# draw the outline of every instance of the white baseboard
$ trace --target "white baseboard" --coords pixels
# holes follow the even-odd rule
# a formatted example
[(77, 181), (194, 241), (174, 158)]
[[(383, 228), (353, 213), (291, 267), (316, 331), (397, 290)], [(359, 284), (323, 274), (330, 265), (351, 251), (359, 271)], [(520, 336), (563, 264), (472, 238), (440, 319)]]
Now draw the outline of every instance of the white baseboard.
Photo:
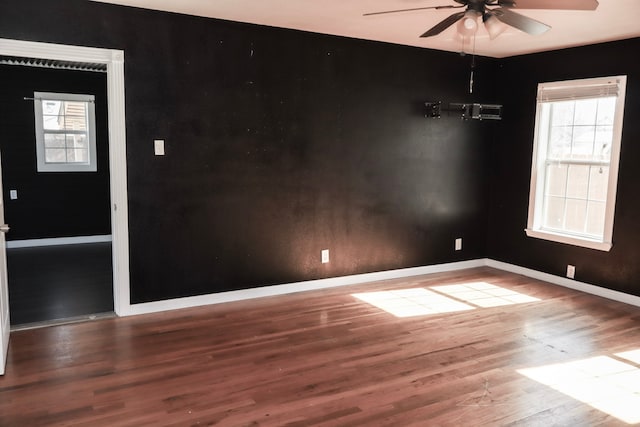
[(45, 246), (67, 245), (74, 244), (95, 243), (112, 242), (112, 235), (95, 235), (93, 236), (81, 236), (73, 237), (51, 238), (35, 239), (21, 240), (7, 241), (6, 244), (7, 249), (16, 248), (38, 247)]
[(146, 303), (131, 304), (118, 315), (125, 316), (143, 314), (222, 303), (271, 296), (275, 296), (299, 292), (365, 283), (370, 282), (415, 276), (452, 271), (484, 266), (486, 261), (481, 259), (475, 260), (458, 262), (428, 266), (402, 269), (346, 276), (262, 287), (197, 296), (172, 299)]
[(586, 283), (566, 278), (545, 273), (519, 266), (489, 259), (485, 259), (486, 266), (518, 274), (572, 289), (624, 303), (640, 307), (640, 297)]
[(277, 285), (189, 297), (178, 298), (153, 302), (134, 304), (130, 304), (118, 315), (127, 316), (152, 313), (208, 305), (272, 296), (351, 285), (437, 273), (453, 271), (485, 266), (518, 274), (620, 302), (640, 307), (640, 297), (557, 276), (510, 264), (485, 258), (467, 261), (434, 265), (331, 278)]

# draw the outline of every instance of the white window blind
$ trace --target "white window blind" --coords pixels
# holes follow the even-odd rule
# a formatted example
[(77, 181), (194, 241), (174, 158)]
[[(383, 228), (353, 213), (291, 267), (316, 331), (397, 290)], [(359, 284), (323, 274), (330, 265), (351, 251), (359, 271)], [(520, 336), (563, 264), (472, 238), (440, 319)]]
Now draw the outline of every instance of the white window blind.
[(603, 80), (601, 79), (588, 79), (577, 81), (573, 84), (568, 84), (568, 82), (552, 83), (543, 83), (539, 85), (537, 98), (539, 103), (555, 102), (559, 101), (583, 99), (590, 99), (604, 97), (617, 97), (620, 91), (620, 77)]

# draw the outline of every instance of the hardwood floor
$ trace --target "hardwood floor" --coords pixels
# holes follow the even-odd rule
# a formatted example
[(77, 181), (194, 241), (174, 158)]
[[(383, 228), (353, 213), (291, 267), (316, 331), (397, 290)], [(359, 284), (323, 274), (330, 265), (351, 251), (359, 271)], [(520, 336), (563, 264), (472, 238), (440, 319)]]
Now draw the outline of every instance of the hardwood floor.
[[(162, 313), (12, 332), (6, 375), (0, 379), (0, 426), (195, 426), (208, 425), (231, 426), (564, 426), (625, 425), (640, 421), (640, 368), (640, 348), (640, 309), (497, 270), (484, 268), (381, 282)], [(456, 311), (398, 317), (364, 301), (387, 302), (393, 297), (391, 310), (403, 315), (443, 309)], [(545, 372), (531, 369), (564, 363), (549, 376), (558, 383), (551, 387), (540, 381)], [(501, 301), (479, 297), (478, 291), (499, 294), (503, 300), (539, 300), (491, 307)], [(567, 390), (571, 378), (581, 381), (573, 398)], [(593, 386), (605, 396), (585, 398), (583, 393)], [(461, 284), (474, 288), (467, 293), (447, 286)], [(603, 385), (611, 376), (617, 383)], [(612, 371), (610, 364), (626, 368)]]
[(113, 294), (111, 248), (111, 242), (95, 243), (7, 249), (7, 256), (11, 326), (17, 326), (109, 312), (113, 312)]

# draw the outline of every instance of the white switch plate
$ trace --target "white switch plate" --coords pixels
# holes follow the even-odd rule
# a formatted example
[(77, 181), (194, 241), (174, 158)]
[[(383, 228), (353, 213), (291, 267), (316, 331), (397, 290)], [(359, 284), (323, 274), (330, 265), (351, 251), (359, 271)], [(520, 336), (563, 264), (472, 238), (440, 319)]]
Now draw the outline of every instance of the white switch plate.
[(17, 191), (18, 190), (10, 190), (10, 199), (12, 200), (16, 200), (18, 198)]
[(321, 251), (321, 262), (324, 263), (329, 263), (329, 250), (327, 249)]
[(157, 155), (161, 156), (165, 155), (165, 147), (164, 145), (165, 141), (163, 140), (154, 140), (154, 149), (155, 155)]
[(458, 251), (462, 250), (462, 238), (456, 238), (455, 241), (455, 250)]

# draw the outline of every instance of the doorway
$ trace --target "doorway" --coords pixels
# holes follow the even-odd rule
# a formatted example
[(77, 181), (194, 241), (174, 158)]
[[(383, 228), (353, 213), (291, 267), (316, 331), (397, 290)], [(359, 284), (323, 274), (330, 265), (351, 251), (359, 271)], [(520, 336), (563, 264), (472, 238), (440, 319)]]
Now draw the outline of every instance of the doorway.
[[(7, 259), (11, 325), (15, 327), (59, 323), (114, 311), (111, 266), (109, 179), (106, 66), (91, 67), (60, 61), (49, 61), (0, 57), (0, 78), (5, 83), (0, 89), (0, 127), (3, 133), (0, 145), (3, 155), (3, 181), (5, 193), (5, 220), (11, 224), (11, 232), (7, 234)], [(45, 132), (44, 151), (53, 163), (43, 163), (37, 136), (38, 132)], [(86, 161), (91, 162), (92, 170), (76, 169)], [(44, 110), (45, 127), (36, 125)], [(75, 98), (68, 101), (55, 99), (62, 96)], [(79, 155), (90, 151), (91, 159)], [(79, 96), (89, 99), (85, 102), (76, 101)], [(40, 98), (48, 95), (47, 101)]]
[(63, 61), (92, 64), (104, 64), (107, 69), (107, 92), (109, 144), (110, 201), (112, 260), (112, 270), (113, 308), (116, 315), (131, 315), (129, 284), (128, 204), (127, 197), (125, 112), (124, 87), (124, 52), (119, 50), (63, 45), (56, 44), (5, 39), (0, 39), (0, 54), (12, 57)]

